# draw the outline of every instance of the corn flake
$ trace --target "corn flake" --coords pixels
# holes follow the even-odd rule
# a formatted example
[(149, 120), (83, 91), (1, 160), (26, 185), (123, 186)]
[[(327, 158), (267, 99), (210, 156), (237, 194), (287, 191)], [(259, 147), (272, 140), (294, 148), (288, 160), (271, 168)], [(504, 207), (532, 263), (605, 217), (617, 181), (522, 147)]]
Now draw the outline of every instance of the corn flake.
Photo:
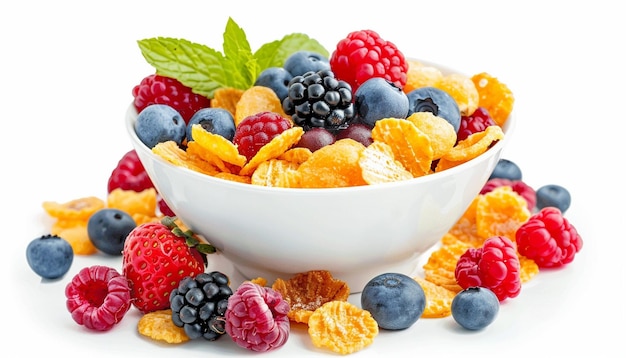
[(426, 303), (424, 311), (422, 314), (421, 318), (440, 318), (449, 316), (451, 313), (451, 305), (456, 293), (442, 286), (437, 285), (420, 277), (415, 277), (414, 280), (418, 282), (424, 291), (426, 299)]
[(258, 166), (265, 161), (276, 158), (283, 154), (298, 142), (304, 133), (304, 129), (299, 126), (294, 126), (282, 132), (260, 148), (258, 152), (244, 165), (239, 174), (242, 175), (251, 175)]
[(367, 185), (367, 183), (363, 178), (361, 168), (358, 164), (361, 152), (366, 147), (362, 144), (352, 139), (347, 138), (338, 140), (332, 144), (323, 147), (313, 152), (310, 158), (298, 167), (298, 171), (301, 177), (301, 187), (306, 188), (323, 188), (346, 187)]
[(405, 169), (403, 165), (399, 161), (395, 160), (393, 152), (390, 146), (383, 142), (373, 142), (362, 151), (359, 160), (359, 166), (361, 167), (363, 179), (370, 185), (375, 184), (406, 180), (414, 178), (411, 173)]
[(189, 341), (190, 340), (183, 328), (175, 325), (172, 320), (172, 310), (169, 309), (150, 312), (143, 315), (138, 322), (138, 332), (142, 335), (157, 341), (162, 341), (171, 344), (177, 344)]

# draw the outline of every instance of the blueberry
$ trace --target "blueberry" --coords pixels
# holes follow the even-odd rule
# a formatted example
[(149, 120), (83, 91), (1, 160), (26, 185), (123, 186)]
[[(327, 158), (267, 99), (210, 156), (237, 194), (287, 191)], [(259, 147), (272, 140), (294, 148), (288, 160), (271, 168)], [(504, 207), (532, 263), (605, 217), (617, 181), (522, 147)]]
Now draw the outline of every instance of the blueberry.
[(513, 181), (522, 179), (522, 173), (520, 168), (517, 164), (510, 160), (506, 159), (500, 159), (496, 165), (494, 169), (489, 178), (490, 179), (498, 178), (507, 179)]
[(282, 67), (293, 76), (298, 76), (310, 71), (315, 72), (322, 70), (329, 70), (330, 66), (328, 58), (316, 52), (301, 50), (303, 51), (297, 51), (290, 55), (285, 61)]
[(168, 105), (158, 104), (154, 104), (148, 106), (141, 111), (136, 119), (135, 128), (138, 137), (147, 147), (152, 148), (161, 142), (173, 141), (180, 145), (185, 136), (186, 124), (178, 111)]
[(50, 279), (55, 279), (60, 277), (67, 273), (73, 261), (74, 255), (73, 249), (67, 241), (56, 235), (44, 235), (30, 242), (27, 247), (26, 252), (27, 261), (30, 267), (35, 273), (43, 278)]
[(571, 196), (568, 190), (560, 185), (551, 184), (540, 187), (536, 192), (536, 206), (538, 210), (540, 210), (546, 207), (555, 207), (559, 209), (561, 213), (565, 213), (571, 204)]
[(413, 90), (408, 93), (407, 96), (409, 100), (409, 107), (408, 116), (416, 112), (430, 112), (439, 117), (446, 119), (453, 127), (456, 133), (458, 132), (460, 127), (461, 116), (459, 108), (453, 97), (443, 90), (433, 87), (422, 87)]
[(264, 86), (272, 89), (276, 94), (281, 102), (287, 97), (288, 93), (288, 85), (293, 77), (293, 75), (283, 67), (269, 67), (261, 72), (257, 78), (254, 84), (256, 86)]
[(111, 255), (122, 255), (124, 244), (127, 236), (137, 225), (131, 216), (124, 211), (118, 209), (106, 208), (98, 211), (93, 214), (88, 221), (87, 229), (88, 235), (90, 240), (96, 248), (105, 253)]
[(355, 94), (355, 106), (358, 119), (360, 122), (373, 127), (376, 121), (383, 118), (406, 118), (409, 110), (409, 100), (406, 94), (398, 87), (383, 78), (377, 77), (369, 79), (359, 86)]
[(186, 129), (186, 137), (189, 142), (193, 140), (191, 133), (193, 124), (200, 124), (202, 128), (211, 133), (220, 135), (230, 141), (233, 139), (235, 131), (235, 122), (231, 113), (227, 110), (220, 108), (204, 108), (197, 111), (188, 122)]
[(494, 321), (499, 311), (499, 301), (496, 295), (489, 289), (481, 287), (472, 287), (460, 291), (454, 298), (451, 305), (451, 312), (454, 319), (457, 323), (466, 329), (471, 330), (478, 330), (486, 327)]
[(424, 291), (417, 281), (406, 275), (399, 273), (384, 273), (373, 278), (366, 284), (361, 294), (361, 307), (369, 312), (377, 322), (380, 328), (388, 330), (400, 330), (408, 328), (416, 322), (421, 316), (425, 308), (426, 300)]

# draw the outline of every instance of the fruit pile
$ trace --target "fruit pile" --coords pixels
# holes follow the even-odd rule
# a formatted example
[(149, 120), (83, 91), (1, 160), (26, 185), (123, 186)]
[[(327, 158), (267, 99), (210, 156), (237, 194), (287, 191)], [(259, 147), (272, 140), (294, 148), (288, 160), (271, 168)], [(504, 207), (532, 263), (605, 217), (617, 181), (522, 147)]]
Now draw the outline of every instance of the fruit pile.
[[(457, 323), (468, 330), (484, 329), (496, 319), (501, 301), (518, 297), (524, 284), (543, 268), (564, 266), (572, 262), (582, 247), (582, 238), (563, 215), (572, 203), (568, 190), (558, 185), (547, 185), (535, 190), (523, 181), (521, 169), (511, 160), (501, 159), (479, 195), (433, 251), (424, 267), (424, 277), (411, 277), (391, 271), (372, 278), (362, 290), (360, 307), (347, 302), (350, 287), (324, 270), (306, 272), (268, 284), (262, 277), (234, 286), (223, 272), (205, 272), (206, 264), (215, 248), (177, 221), (154, 187), (133, 149), (122, 157), (108, 180), (106, 201), (92, 196), (63, 203), (44, 201), (43, 208), (54, 221), (49, 234), (33, 240), (26, 249), (28, 264), (37, 275), (49, 279), (61, 279), (72, 265), (74, 255), (88, 255), (98, 252), (121, 258), (120, 269), (97, 265), (83, 268), (66, 286), (67, 308), (75, 322), (97, 332), (113, 329), (133, 307), (142, 313), (137, 327), (141, 334), (166, 343), (180, 343), (195, 339), (213, 341), (227, 334), (239, 346), (259, 353), (278, 349), (289, 340), (290, 322), (306, 323), (313, 345), (341, 354), (352, 353), (371, 345), (380, 330), (404, 330), (421, 319), (452, 316)], [(150, 48), (188, 47), (203, 52), (205, 47), (182, 40), (162, 38), (139, 41), (144, 55), (160, 74), (146, 77), (132, 91), (138, 113), (137, 135), (157, 153), (178, 153), (188, 166), (230, 180), (241, 180), (241, 171), (259, 172), (262, 162), (249, 166), (274, 138), (289, 138), (294, 148), (282, 152), (282, 158), (299, 156), (304, 170), (316, 170), (314, 153), (322, 152), (335, 145), (351, 148), (362, 146), (365, 174), (371, 159), (387, 153), (401, 163), (387, 168), (392, 175), (382, 179), (373, 170), (359, 179), (369, 184), (395, 178), (411, 178), (438, 170), (443, 156), (410, 165), (381, 138), (393, 131), (421, 133), (416, 118), (453, 132), (451, 147), (485, 133), (504, 124), (512, 109), (513, 97), (507, 87), (485, 72), (472, 77), (442, 74), (438, 69), (405, 59), (401, 51), (370, 29), (351, 33), (339, 43), (329, 59), (324, 48), (304, 35), (294, 34), (264, 46), (248, 57), (260, 59), (270, 53), (285, 53), (285, 59), (237, 77), (225, 70), (242, 64), (232, 53), (211, 58), (225, 73), (212, 74), (200, 70), (194, 77), (177, 78), (176, 66), (166, 62)], [(202, 151), (202, 143), (225, 150), (209, 163), (190, 159)], [(241, 29), (229, 18), (225, 37), (246, 39)], [(276, 184), (290, 181), (266, 178), (262, 181)], [(434, 153), (439, 142), (427, 140)], [(484, 150), (494, 143), (487, 139)], [(455, 165), (451, 159), (443, 168)]]

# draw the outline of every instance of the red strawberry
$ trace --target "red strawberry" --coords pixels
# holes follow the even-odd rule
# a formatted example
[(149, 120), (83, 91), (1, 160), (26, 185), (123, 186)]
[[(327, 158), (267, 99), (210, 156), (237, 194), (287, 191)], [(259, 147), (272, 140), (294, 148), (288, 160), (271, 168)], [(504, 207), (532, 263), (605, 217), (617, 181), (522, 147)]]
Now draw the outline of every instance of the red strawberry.
[(133, 229), (126, 238), (123, 253), (123, 274), (128, 280), (131, 293), (132, 304), (143, 313), (169, 308), (169, 299), (171, 291), (179, 285), (180, 280), (188, 276), (194, 277), (205, 270), (203, 254), (216, 251), (211, 245), (203, 244), (190, 232), (184, 232), (176, 226), (172, 218), (166, 217), (160, 223), (156, 222), (142, 224)]

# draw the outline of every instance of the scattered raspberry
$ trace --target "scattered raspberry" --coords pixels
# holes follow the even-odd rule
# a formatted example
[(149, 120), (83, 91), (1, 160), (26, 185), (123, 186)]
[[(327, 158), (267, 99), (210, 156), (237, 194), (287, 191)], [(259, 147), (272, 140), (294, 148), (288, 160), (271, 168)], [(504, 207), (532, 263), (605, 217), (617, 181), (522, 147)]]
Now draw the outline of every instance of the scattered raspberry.
[(480, 194), (485, 194), (493, 190), (498, 187), (503, 186), (510, 186), (513, 190), (524, 198), (527, 203), (527, 207), (531, 213), (535, 209), (537, 199), (536, 195), (536, 191), (531, 187), (521, 180), (512, 180), (501, 178), (495, 178), (487, 181), (487, 182), (483, 187), (480, 192)]
[(154, 74), (144, 78), (139, 85), (135, 86), (132, 91), (135, 108), (139, 112), (149, 105), (154, 104), (165, 104), (170, 106), (179, 112), (187, 124), (192, 117), (199, 109), (210, 107), (210, 100), (206, 97), (193, 93), (191, 88), (185, 86), (175, 79)]
[(226, 331), (237, 345), (256, 352), (264, 352), (276, 349), (284, 345), (288, 340), (290, 328), (289, 319), (287, 315), (290, 309), (289, 303), (285, 300), (279, 292), (267, 287), (263, 287), (249, 281), (242, 283), (233, 295), (229, 298), (227, 310), (225, 315), (226, 321)]
[(519, 253), (524, 256), (535, 261), (540, 268), (559, 267), (567, 264), (573, 261), (575, 254), (581, 250), (583, 243), (581, 238), (574, 226), (572, 226), (559, 209), (554, 207), (546, 207), (541, 210), (530, 218), (527, 222), (520, 226), (516, 233), (516, 240)]
[(455, 270), (455, 277), (459, 285), (464, 289), (471, 287), (483, 287), (488, 288), (494, 292), (500, 301), (517, 296), (521, 290), (520, 267), (520, 263), (514, 243), (504, 236), (495, 236), (486, 240), (481, 248), (469, 248), (458, 260)]
[(90, 267), (86, 267), (79, 271), (65, 288), (66, 306), (75, 322), (91, 330), (104, 331), (110, 330), (113, 326), (120, 322), (131, 306), (130, 290), (126, 278), (112, 268), (104, 266), (95, 265)]
[(123, 190), (132, 190), (137, 192), (141, 192), (146, 189), (153, 188), (154, 186), (137, 155), (136, 150), (131, 150), (124, 155), (119, 161), (117, 165), (113, 170), (108, 181), (108, 193), (111, 193), (115, 189), (119, 188)]
[(158, 205), (159, 210), (162, 215), (171, 217), (175, 217), (176, 215), (167, 204), (162, 197), (159, 196), (157, 203)]
[(471, 115), (467, 116), (461, 116), (460, 126), (457, 132), (457, 142), (465, 139), (472, 134), (483, 131), (489, 126), (496, 125), (495, 121), (492, 118), (489, 113), (486, 109), (482, 107), (478, 107)]
[(270, 142), (273, 138), (291, 127), (291, 123), (287, 119), (276, 113), (272, 112), (261, 112), (254, 115), (249, 116), (242, 120), (237, 127), (233, 139), (233, 143), (237, 145), (239, 153), (244, 156), (249, 160), (258, 152), (261, 147)]
[(367, 80), (374, 77), (382, 77), (393, 83), (399, 88), (403, 88), (407, 81), (408, 64), (403, 54), (394, 44), (383, 39), (375, 32), (371, 30), (353, 31), (338, 43), (329, 60), (331, 69), (339, 80), (343, 80), (351, 85), (353, 92), (357, 90), (359, 86)]

